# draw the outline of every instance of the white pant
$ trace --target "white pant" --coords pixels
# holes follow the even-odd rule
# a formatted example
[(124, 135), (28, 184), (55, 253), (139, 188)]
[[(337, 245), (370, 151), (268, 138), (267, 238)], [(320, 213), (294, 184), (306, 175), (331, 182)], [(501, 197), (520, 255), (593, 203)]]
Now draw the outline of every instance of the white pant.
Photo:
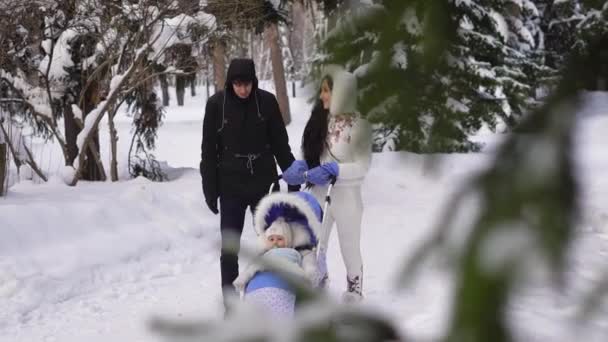
[[(362, 280), (362, 260), (360, 247), (361, 225), (363, 207), (360, 184), (352, 186), (341, 186), (333, 187), (331, 194), (331, 202), (325, 218), (325, 224), (321, 229), (329, 229), (327, 236), (328, 240), (335, 221), (337, 228), (338, 236), (341, 252), (346, 269), (348, 277), (352, 279), (357, 276)], [(323, 207), (327, 190), (327, 186), (313, 186), (312, 193)], [(321, 241), (321, 246), (327, 246), (328, 241)], [(322, 234), (321, 232), (319, 238), (322, 239)]]

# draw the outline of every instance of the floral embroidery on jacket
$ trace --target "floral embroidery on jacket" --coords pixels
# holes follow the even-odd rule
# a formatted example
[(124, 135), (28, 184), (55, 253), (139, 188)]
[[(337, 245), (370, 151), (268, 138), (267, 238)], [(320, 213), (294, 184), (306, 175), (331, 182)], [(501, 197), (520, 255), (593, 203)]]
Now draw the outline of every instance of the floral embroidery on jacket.
[[(356, 121), (355, 115), (345, 114), (331, 116), (328, 126), (328, 144), (330, 148), (334, 143), (338, 143), (341, 139), (347, 143), (350, 143), (351, 139), (351, 130)], [(344, 132), (346, 135), (342, 136)]]

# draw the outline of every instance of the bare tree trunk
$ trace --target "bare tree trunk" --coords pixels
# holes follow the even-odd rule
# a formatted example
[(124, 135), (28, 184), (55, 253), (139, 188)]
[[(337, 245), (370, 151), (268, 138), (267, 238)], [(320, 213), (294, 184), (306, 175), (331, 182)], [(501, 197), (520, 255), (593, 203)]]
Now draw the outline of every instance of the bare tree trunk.
[[(70, 104), (67, 104), (64, 109), (64, 123), (67, 155), (66, 158), (66, 165), (72, 165), (78, 154), (77, 139), (77, 135), (81, 132), (83, 123), (81, 122), (77, 122)], [(90, 180), (99, 180), (104, 181), (106, 180), (106, 176), (103, 164), (100, 157), (99, 150), (99, 137), (96, 135), (94, 139), (87, 146), (87, 156), (91, 161), (91, 165), (95, 162), (95, 167), (91, 166), (90, 172), (92, 172), (92, 176)]]
[(7, 174), (7, 145), (4, 143), (0, 143), (0, 196), (3, 196), (5, 191), (4, 186), (5, 182), (5, 178)]
[(301, 75), (304, 56), (304, 40), (306, 29), (306, 12), (302, 0), (295, 0), (292, 5), (292, 25), (289, 39), (292, 56), (296, 75)]
[(197, 78), (196, 73), (194, 73), (189, 76), (189, 80), (190, 86), (191, 97), (195, 97), (196, 95), (196, 84)]
[(243, 28), (242, 28), (238, 30), (238, 34), (237, 51), (238, 57), (243, 58), (247, 57), (248, 50), (247, 45), (247, 38), (246, 40), (247, 34), (247, 30)]
[[(91, 138), (88, 144), (82, 147), (86, 149), (85, 160), (85, 164), (82, 170), (80, 179), (92, 181), (106, 181), (106, 173), (99, 157), (99, 136), (97, 127), (95, 127), (94, 131), (91, 132)], [(83, 112), (88, 114), (96, 105), (99, 101), (99, 92), (100, 90), (98, 84), (92, 84), (87, 90), (84, 97)]]
[(99, 145), (100, 147), (99, 136), (98, 131), (96, 131), (92, 141), (88, 144), (87, 149), (87, 158), (90, 158), (92, 165), (94, 161), (94, 166), (91, 166), (91, 170), (94, 170), (94, 174), (95, 178), (91, 180), (102, 181), (107, 181), (107, 176), (103, 164), (100, 157), (100, 150)]
[(210, 93), (209, 86), (210, 85), (209, 76), (207, 73), (206, 76), (205, 84), (206, 90), (206, 98), (208, 99), (210, 97)]
[(288, 96), (287, 91), (284, 67), (283, 64), (283, 58), (280, 44), (278, 27), (276, 23), (272, 23), (267, 25), (264, 31), (265, 39), (271, 50), (270, 52), (271, 56), (273, 72), (273, 76), (277, 98), (281, 112), (285, 125), (289, 124), (291, 121)]
[[(255, 61), (256, 61), (256, 57), (255, 40), (256, 35), (253, 35), (250, 31), (247, 36), (247, 38), (249, 42), (249, 50), (251, 58)], [(257, 62), (256, 65), (258, 65)]]
[(303, 65), (301, 65), (301, 79), (303, 80), (307, 78), (310, 73), (310, 64), (306, 62), (312, 59), (312, 55), (319, 45), (317, 43), (317, 38), (321, 35), (317, 31), (318, 27), (320, 31), (320, 25), (318, 25), (319, 17), (317, 10), (317, 6), (315, 2), (308, 2), (306, 14), (307, 18), (305, 22), (303, 40)]
[[(84, 166), (81, 179), (86, 180), (93, 181), (97, 181), (102, 180), (101, 174), (98, 169), (97, 164), (95, 161), (95, 156), (93, 152), (89, 147), (90, 145), (83, 147), (86, 149), (85, 158), (85, 166)], [(91, 143), (96, 145), (99, 141), (99, 137), (97, 132), (92, 135)]]
[(170, 102), (169, 91), (169, 86), (166, 74), (160, 74), (159, 76), (160, 86), (161, 84), (162, 98), (163, 106), (165, 107), (169, 106)]
[[(327, 35), (329, 19), (327, 17), (324, 13), (322, 5), (314, 1), (307, 1), (306, 4), (307, 10), (306, 33), (304, 37), (304, 61), (310, 61), (313, 57), (315, 53), (323, 43)], [(305, 62), (303, 66), (303, 79), (308, 81), (312, 71), (312, 67), (311, 63)]]
[(72, 109), (71, 104), (65, 104), (64, 111), (64, 123), (66, 143), (67, 150), (68, 154), (66, 157), (66, 165), (72, 165), (73, 161), (74, 161), (78, 154), (77, 140), (77, 136), (81, 129), (78, 126), (75, 121), (74, 115)]
[(175, 76), (176, 84), (176, 98), (178, 106), (183, 106), (184, 104), (184, 100), (186, 81), (187, 76), (181, 75), (177, 75)]
[(213, 63), (214, 77), (215, 93), (223, 89), (225, 84), (226, 79), (225, 62), (225, 47), (224, 43), (220, 41), (216, 41), (213, 45)]
[(261, 70), (261, 78), (267, 81), (269, 73), (268, 71), (270, 63), (270, 52), (268, 51), (268, 47), (266, 42), (262, 40), (261, 47)]
[(117, 132), (115, 128), (114, 120), (115, 110), (111, 110), (113, 111), (108, 115), (108, 121), (110, 137), (111, 151), (110, 169), (111, 179), (113, 182), (118, 181), (117, 160), (117, 143), (118, 139)]

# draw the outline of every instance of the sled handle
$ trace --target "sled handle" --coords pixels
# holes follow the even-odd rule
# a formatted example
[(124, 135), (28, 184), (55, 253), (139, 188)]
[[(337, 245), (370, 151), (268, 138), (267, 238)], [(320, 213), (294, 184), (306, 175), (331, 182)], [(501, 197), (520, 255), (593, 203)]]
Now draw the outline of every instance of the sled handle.
[(275, 187), (275, 186), (279, 186), (279, 181), (283, 178), (282, 174), (279, 174), (275, 180), (276, 181), (273, 181), (269, 187), (268, 194), (270, 194), (274, 191)]
[(319, 247), (317, 252), (317, 256), (323, 253), (327, 250), (328, 241), (329, 239), (330, 227), (326, 227), (326, 217), (328, 213), (328, 209), (331, 203), (331, 193), (334, 186), (337, 180), (337, 176), (332, 176), (326, 193), (323, 211), (323, 215), (321, 223), (321, 227), (322, 231), (321, 238), (318, 243)]

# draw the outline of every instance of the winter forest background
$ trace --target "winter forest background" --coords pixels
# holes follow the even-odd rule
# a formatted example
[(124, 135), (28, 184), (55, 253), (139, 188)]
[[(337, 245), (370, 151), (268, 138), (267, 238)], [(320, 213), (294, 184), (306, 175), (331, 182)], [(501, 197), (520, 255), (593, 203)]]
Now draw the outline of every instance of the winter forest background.
[[(571, 270), (567, 262), (587, 208), (581, 192), (582, 175), (573, 155), (581, 109), (589, 95), (608, 91), (608, 0), (216, 0), (198, 1), (128, 0), (36, 0), (32, 1), (0, 1), (0, 193), (7, 202), (25, 181), (42, 186), (53, 178), (75, 188), (98, 180), (108, 187), (141, 176), (154, 181), (174, 182), (173, 171), (155, 157), (155, 147), (161, 142), (158, 130), (168, 118), (168, 108), (179, 114), (196, 98), (205, 97), (224, 87), (226, 69), (231, 57), (253, 57), (260, 80), (275, 92), (287, 127), (302, 121), (309, 113), (296, 113), (304, 107), (289, 108), (298, 96), (313, 99), (323, 64), (342, 64), (359, 80), (358, 104), (360, 112), (374, 123), (374, 149), (380, 156), (394, 151), (432, 157), (453, 153), (475, 154), (484, 150), (485, 144), (474, 137), (488, 131), (504, 137), (485, 168), (461, 183), (433, 224), (434, 230), (402, 262), (397, 283), (405, 288), (427, 264), (442, 260), (457, 285), (450, 298), (450, 317), (437, 338), (446, 341), (522, 341), (508, 314), (519, 288), (535, 273), (549, 273), (559, 288)], [(400, 325), (378, 313), (326, 301), (324, 295), (300, 288), (310, 306), (289, 330), (289, 340), (366, 341), (405, 339)], [(161, 319), (152, 325), (161, 337), (197, 340), (277, 340), (286, 337), (255, 328), (246, 314), (232, 322), (187, 323)], [(601, 299), (608, 288), (608, 269), (605, 261), (590, 271), (597, 275), (589, 291), (578, 298), (576, 319), (585, 322), (608, 313)], [(509, 248), (502, 249), (492, 268), (486, 267), (487, 250), (499, 235)], [(131, 130), (118, 130), (114, 120), (121, 116), (130, 122)], [(229, 325), (249, 326), (239, 335), (225, 333)], [(543, 265), (531, 272), (525, 265), (538, 258)], [(0, 216), (0, 239), (9, 235)], [(108, 160), (102, 158), (103, 146), (108, 146)], [(126, 155), (120, 153), (118, 145), (128, 146)], [(454, 232), (468, 231), (454, 241)], [(470, 211), (471, 202), (483, 204)]]

